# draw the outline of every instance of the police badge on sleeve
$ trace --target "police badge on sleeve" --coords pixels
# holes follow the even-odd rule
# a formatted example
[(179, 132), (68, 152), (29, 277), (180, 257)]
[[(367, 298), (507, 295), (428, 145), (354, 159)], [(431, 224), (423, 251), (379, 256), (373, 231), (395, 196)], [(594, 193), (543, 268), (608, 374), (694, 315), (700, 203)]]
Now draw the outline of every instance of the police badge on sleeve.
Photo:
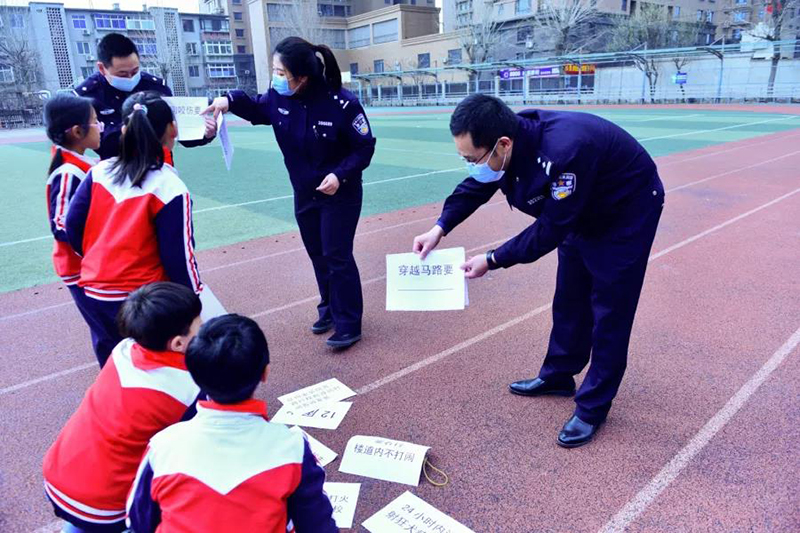
[(556, 180), (551, 183), (551, 195), (554, 200), (561, 200), (567, 198), (574, 192), (576, 184), (576, 176), (572, 173), (563, 173)]
[(356, 131), (363, 136), (369, 135), (369, 126), (366, 118), (363, 113), (359, 113), (355, 118), (352, 123), (353, 126)]

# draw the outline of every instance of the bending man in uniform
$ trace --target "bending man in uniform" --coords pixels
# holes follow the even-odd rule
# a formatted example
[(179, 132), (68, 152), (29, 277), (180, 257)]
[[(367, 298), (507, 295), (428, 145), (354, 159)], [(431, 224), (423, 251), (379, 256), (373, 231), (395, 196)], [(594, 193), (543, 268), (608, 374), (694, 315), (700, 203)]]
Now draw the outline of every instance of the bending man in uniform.
[(537, 219), (533, 224), (495, 250), (470, 258), (462, 267), (467, 278), (479, 278), (489, 270), (530, 263), (558, 248), (558, 267), (553, 307), (553, 323), (548, 350), (538, 377), (509, 384), (511, 393), (526, 396), (554, 395), (571, 396), (576, 393), (574, 378), (592, 359), (589, 370), (575, 397), (576, 409), (559, 434), (557, 443), (564, 447), (576, 447), (588, 443), (605, 420), (626, 369), (629, 340), (650, 251), (664, 204), (664, 190), (654, 162), (643, 147), (622, 128), (591, 114), (558, 111), (526, 110), (517, 115), (500, 100), (486, 95), (476, 94), (463, 99), (453, 114), (449, 125), (459, 153), (466, 161), (469, 175), (446, 200), (440, 219), (431, 230), (414, 238), (413, 249), (423, 257), (447, 234), (493, 196), (498, 189), (505, 194), (510, 205)]

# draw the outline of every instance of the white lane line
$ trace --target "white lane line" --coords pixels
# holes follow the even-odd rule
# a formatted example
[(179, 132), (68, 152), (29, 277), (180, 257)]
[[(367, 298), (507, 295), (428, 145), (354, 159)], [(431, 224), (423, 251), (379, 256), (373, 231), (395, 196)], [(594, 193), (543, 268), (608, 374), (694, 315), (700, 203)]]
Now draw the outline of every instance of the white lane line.
[(800, 116), (794, 115), (790, 115), (774, 119), (770, 119), (746, 123), (732, 125), (718, 128), (692, 131), (660, 136), (653, 137), (637, 140), (641, 143), (656, 140), (680, 137), (698, 134), (714, 132), (727, 130), (761, 124), (792, 119), (795, 118), (800, 118)]
[[(695, 235), (650, 256), (648, 263), (672, 252), (729, 225), (790, 197), (800, 191), (798, 188), (767, 203)], [(547, 304), (478, 335), (456, 345), (466, 347), (515, 325), (524, 320), (549, 309), (553, 304)], [(402, 369), (390, 375), (365, 386), (361, 389), (373, 390), (409, 374)], [(279, 308), (273, 308), (250, 316), (257, 317), (272, 313), (279, 309), (285, 309), (311, 301), (317, 300), (318, 296), (313, 296), (284, 305)], [(412, 365), (421, 368), (431, 363), (424, 363), (429, 359), (434, 362), (445, 358), (441, 354), (445, 352), (449, 355), (456, 352), (451, 348), (422, 360)], [(35, 384), (53, 379), (64, 372), (68, 373), (78, 371), (82, 367), (74, 367), (65, 371), (41, 377), (26, 383)], [(506, 238), (468, 250), (472, 251), (503, 242), (508, 239)], [(8, 388), (18, 390), (31, 385), (20, 384)], [(369, 279), (364, 284), (377, 282), (386, 276)], [(5, 393), (7, 389), (0, 389), (0, 395)], [(87, 368), (93, 365), (88, 364), (82, 366)]]
[[(706, 114), (700, 113), (694, 113), (696, 114), (682, 115), (673, 115), (658, 117), (649, 118), (642, 120), (635, 120), (631, 121), (631, 126), (641, 123), (657, 121), (666, 120), (680, 119), (691, 118), (695, 117), (706, 116)], [(614, 123), (621, 121), (615, 118)]]
[(798, 150), (781, 156), (773, 158), (767, 161), (756, 163), (748, 166), (735, 169), (694, 181), (668, 189), (666, 192), (670, 192), (680, 190), (686, 188), (722, 177), (728, 175), (764, 165), (766, 163), (770, 163), (784, 159), (795, 155), (800, 154), (800, 150)]
[(73, 304), (72, 300), (65, 302), (31, 310), (29, 311), (4, 316), (0, 316), (0, 322), (7, 320), (18, 318), (50, 310), (64, 307)]
[(99, 367), (98, 366), (97, 362), (93, 362), (84, 364), (61, 371), (30, 380), (0, 389), (0, 395), (1, 395), (13, 392), (47, 381), (55, 379), (81, 371), (86, 369)]
[(52, 239), (54, 237), (51, 235), (47, 235), (45, 236), (37, 237), (19, 240), (0, 243), (0, 247), (4, 247), (11, 246), (48, 239)]
[(718, 432), (723, 429), (758, 389), (800, 343), (800, 327), (728, 401), (672, 459), (668, 462), (648, 484), (603, 526), (600, 533), (615, 533), (622, 532), (647, 509), (652, 502), (668, 487), (689, 464), (709, 443)]
[(675, 164), (679, 164), (706, 158), (724, 154), (743, 149), (748, 149), (765, 144), (771, 144), (779, 142), (789, 138), (800, 136), (800, 133), (792, 134), (770, 139), (756, 143), (743, 144), (735, 147), (724, 150), (712, 152), (678, 160), (669, 161), (662, 163), (657, 163), (659, 168)]

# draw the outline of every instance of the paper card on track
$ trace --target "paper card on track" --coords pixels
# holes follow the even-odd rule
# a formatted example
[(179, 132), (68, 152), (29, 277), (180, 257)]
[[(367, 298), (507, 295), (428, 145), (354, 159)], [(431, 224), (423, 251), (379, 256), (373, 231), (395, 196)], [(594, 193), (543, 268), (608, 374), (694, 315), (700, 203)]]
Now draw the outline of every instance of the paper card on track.
[(214, 294), (211, 289), (207, 284), (204, 284), (199, 296), (202, 306), (200, 318), (204, 322), (216, 317), (228, 314), (224, 307)]
[(205, 135), (205, 118), (200, 113), (208, 107), (208, 100), (204, 97), (165, 97), (162, 99), (169, 104), (172, 109), (178, 125), (178, 141), (190, 141), (203, 139)]
[(332, 430), (337, 428), (352, 405), (352, 402), (334, 402), (316, 406), (306, 410), (297, 411), (288, 406), (284, 406), (272, 417), (271, 421), (288, 425), (292, 424), (304, 427), (312, 427), (320, 429), (327, 429)]
[(234, 153), (235, 150), (230, 138), (224, 113), (219, 113), (217, 120), (217, 134), (220, 140), (226, 169), (230, 172)]
[(460, 267), (465, 261), (465, 248), (451, 248), (432, 251), (423, 262), (416, 253), (390, 254), (386, 256), (387, 273), (386, 294), (386, 309), (390, 311), (423, 311), (464, 310), (466, 298), (466, 280)]
[(308, 412), (314, 407), (328, 403), (337, 402), (355, 395), (356, 393), (337, 379), (333, 378), (327, 380), (278, 397), (278, 400), (285, 406), (296, 412)]
[(304, 435), (309, 444), (310, 449), (320, 467), (324, 467), (336, 459), (338, 454), (310, 435), (298, 426), (292, 426), (289, 431), (299, 432)]
[(361, 483), (356, 483), (325, 482), (323, 488), (330, 501), (333, 508), (333, 517), (338, 528), (347, 529), (352, 527), (353, 520), (359, 495)]
[(408, 491), (407, 491), (362, 523), (363, 527), (373, 533), (396, 533), (412, 531), (416, 533), (437, 533), (441, 532), (454, 533), (474, 533), (474, 531), (466, 527)]
[(345, 450), (339, 470), (342, 472), (415, 486), (418, 485), (423, 463), (429, 447), (402, 441), (393, 440), (380, 437), (356, 435), (349, 440)]

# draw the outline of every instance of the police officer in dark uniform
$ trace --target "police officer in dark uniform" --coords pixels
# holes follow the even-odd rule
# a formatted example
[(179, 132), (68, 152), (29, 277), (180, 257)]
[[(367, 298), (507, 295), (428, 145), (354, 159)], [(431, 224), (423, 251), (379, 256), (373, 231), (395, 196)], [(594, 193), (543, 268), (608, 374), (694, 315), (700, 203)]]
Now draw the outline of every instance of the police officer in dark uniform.
[(574, 378), (592, 359), (589, 370), (575, 398), (576, 409), (559, 434), (557, 444), (568, 448), (586, 444), (605, 420), (626, 369), (629, 338), (651, 248), (664, 204), (664, 190), (653, 159), (631, 135), (611, 122), (590, 114), (561, 111), (527, 110), (516, 115), (501, 100), (477, 93), (460, 102), (449, 123), (459, 153), (467, 162), (469, 175), (445, 201), (441, 217), (432, 229), (414, 239), (413, 249), (424, 257), (448, 233), (492, 197), (499, 188), (510, 205), (537, 219), (533, 224), (495, 250), (473, 257), (462, 266), (467, 278), (478, 278), (490, 270), (534, 261), (558, 248), (557, 286), (553, 302), (553, 323), (548, 350), (538, 377), (509, 384), (511, 393), (527, 396), (552, 395), (572, 396), (575, 392)]
[[(97, 63), (98, 71), (89, 77), (73, 91), (76, 95), (91, 98), (99, 120), (104, 124), (100, 147), (96, 151), (102, 159), (118, 156), (122, 124), (121, 109), (125, 99), (133, 93), (145, 91), (154, 91), (163, 96), (172, 96), (172, 92), (163, 79), (141, 71), (138, 51), (135, 44), (126, 36), (116, 33), (110, 33), (103, 38), (98, 45), (97, 54)], [(216, 134), (216, 123), (211, 117), (207, 117), (206, 124), (205, 138), (201, 140), (180, 142), (187, 147), (203, 145), (212, 141)]]
[(341, 86), (341, 74), (334, 55), (327, 46), (312, 44), (298, 37), (289, 37), (278, 43), (273, 58), (272, 88), (253, 99), (241, 91), (233, 91), (225, 98), (216, 98), (208, 110), (216, 114), (229, 111), (254, 124), (272, 125), (278, 143), (281, 149), (294, 191), (295, 215), (305, 247), (313, 265), (321, 298), (318, 308), (318, 320), (310, 327), (313, 333), (322, 334), (335, 327), (335, 333), (326, 341), (331, 348), (346, 349), (360, 340), (363, 305), (360, 277), (353, 253), (353, 242), (362, 204), (362, 172), (370, 164), (376, 142), (363, 109), (356, 97)]

